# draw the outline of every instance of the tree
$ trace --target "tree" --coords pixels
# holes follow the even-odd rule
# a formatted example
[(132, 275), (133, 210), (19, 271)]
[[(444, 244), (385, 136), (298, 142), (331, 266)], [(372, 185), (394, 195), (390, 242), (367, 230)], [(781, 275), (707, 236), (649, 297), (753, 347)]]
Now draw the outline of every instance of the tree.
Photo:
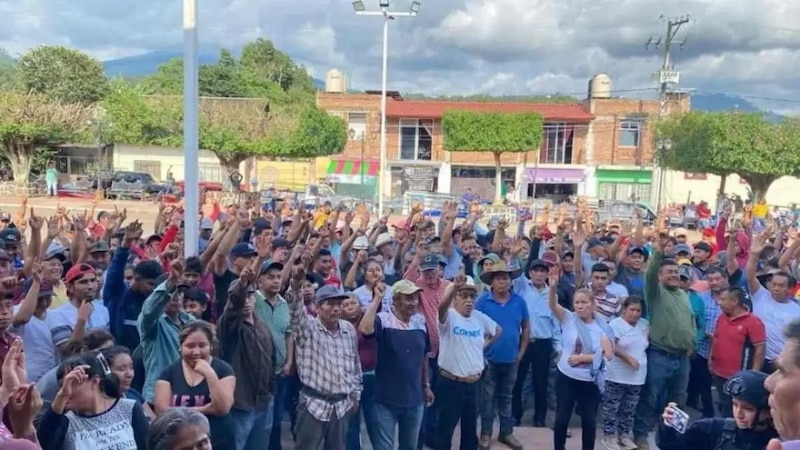
[(87, 121), (91, 116), (91, 107), (82, 104), (55, 102), (42, 95), (33, 93), (23, 94), (7, 92), (0, 94), (0, 156), (9, 160), (16, 182), (27, 183), (33, 162), (41, 149), (68, 142), (85, 136)]
[(695, 173), (708, 173), (724, 176), (735, 173), (748, 182), (756, 200), (764, 199), (772, 183), (783, 176), (796, 176), (800, 167), (800, 122), (796, 119), (787, 119), (778, 124), (770, 123), (759, 113), (690, 112), (670, 119), (659, 126), (659, 135), (670, 140), (671, 145), (661, 156), (663, 164), (670, 169)]
[(19, 58), (18, 65), (20, 87), (26, 92), (42, 94), (57, 102), (90, 104), (101, 100), (105, 94), (108, 86), (103, 66), (99, 61), (80, 51), (60, 46), (41, 46), (31, 50)]
[(445, 151), (476, 151), (493, 153), (496, 171), (496, 186), (495, 203), (502, 203), (501, 153), (509, 152), (526, 152), (539, 149), (542, 142), (543, 118), (537, 113), (524, 113), (508, 114), (489, 112), (479, 112), (450, 110), (445, 112), (442, 118), (442, 125), (444, 141), (443, 146)]
[[(199, 90), (201, 95), (212, 97), (241, 98), (266, 98), (274, 105), (313, 104), (315, 91), (313, 80), (304, 68), (295, 64), (290, 57), (274, 47), (271, 41), (260, 39), (244, 47), (241, 58), (237, 61), (228, 50), (222, 49), (217, 63), (202, 65), (199, 72)], [(158, 72), (140, 81), (146, 93), (156, 95), (182, 95), (183, 81), (183, 62), (179, 59), (174, 59), (158, 67)]]

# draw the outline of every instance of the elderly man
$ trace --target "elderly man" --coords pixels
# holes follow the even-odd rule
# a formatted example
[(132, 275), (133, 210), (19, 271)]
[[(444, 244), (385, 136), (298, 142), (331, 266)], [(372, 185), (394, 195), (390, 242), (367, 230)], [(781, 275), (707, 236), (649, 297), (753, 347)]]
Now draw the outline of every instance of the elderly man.
[(776, 370), (766, 379), (765, 386), (770, 393), (769, 402), (774, 425), (784, 441), (782, 444), (776, 441), (771, 441), (766, 450), (800, 450), (800, 319), (790, 322), (784, 329), (785, 344), (780, 354), (773, 362)]
[(375, 372), (376, 380), (374, 399), (375, 418), (378, 425), (376, 442), (371, 442), (375, 450), (393, 450), (395, 446), (394, 438), (397, 431), (399, 450), (412, 450), (416, 449), (425, 406), (430, 406), (433, 402), (429, 374), (428, 355), (430, 344), (425, 319), (417, 310), (420, 300), (420, 287), (407, 280), (401, 280), (392, 286), (392, 306), (390, 311), (378, 312), (384, 296), (385, 285), (381, 282), (373, 289), (373, 298), (359, 325), (359, 330), (367, 339), (375, 338), (378, 345), (378, 360)]
[(303, 387), (300, 391), (300, 405), (297, 418), (295, 448), (299, 450), (316, 450), (324, 443), (324, 450), (343, 450), (348, 422), (346, 415), (357, 409), (362, 389), (362, 372), (358, 354), (356, 329), (350, 322), (341, 319), (341, 301), (348, 297), (333, 286), (324, 286), (318, 289), (314, 298), (318, 317), (310, 318), (303, 303), (300, 291), (306, 278), (304, 266), (299, 264), (292, 268), (291, 287), (286, 296), (291, 312), (291, 327), (296, 349), (296, 364), (298, 375)]

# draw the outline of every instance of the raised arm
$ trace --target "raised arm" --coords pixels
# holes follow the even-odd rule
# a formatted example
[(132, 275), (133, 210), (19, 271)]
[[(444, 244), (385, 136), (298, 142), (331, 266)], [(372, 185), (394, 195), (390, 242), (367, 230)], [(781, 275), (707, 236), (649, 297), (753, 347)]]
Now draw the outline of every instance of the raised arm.
[(548, 279), (549, 283), (548, 294), (548, 304), (553, 314), (559, 322), (563, 322), (567, 315), (567, 310), (558, 303), (557, 294), (557, 287), (560, 276), (560, 270), (557, 266), (550, 269)]

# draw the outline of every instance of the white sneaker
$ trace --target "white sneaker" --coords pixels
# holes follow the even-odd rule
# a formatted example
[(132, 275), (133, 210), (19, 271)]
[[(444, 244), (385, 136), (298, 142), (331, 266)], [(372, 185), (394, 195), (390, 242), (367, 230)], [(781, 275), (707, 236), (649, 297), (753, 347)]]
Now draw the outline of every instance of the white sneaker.
[(601, 441), (606, 450), (622, 450), (618, 442), (617, 436), (613, 435), (605, 435)]
[(631, 436), (627, 435), (621, 435), (619, 439), (619, 447), (624, 450), (634, 450), (639, 449), (637, 445), (633, 440)]

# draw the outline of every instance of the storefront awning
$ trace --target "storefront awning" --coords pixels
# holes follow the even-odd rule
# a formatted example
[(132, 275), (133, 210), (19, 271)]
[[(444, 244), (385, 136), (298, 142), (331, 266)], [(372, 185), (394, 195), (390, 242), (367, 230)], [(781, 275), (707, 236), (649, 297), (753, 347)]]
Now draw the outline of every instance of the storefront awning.
[(525, 174), (525, 181), (528, 183), (571, 183), (579, 183), (584, 181), (586, 176), (584, 169), (576, 168), (527, 168)]
[(367, 179), (377, 177), (380, 165), (376, 162), (368, 162), (339, 160), (330, 162), (326, 173), (326, 181), (333, 183), (358, 184), (362, 183), (362, 177), (366, 183)]

